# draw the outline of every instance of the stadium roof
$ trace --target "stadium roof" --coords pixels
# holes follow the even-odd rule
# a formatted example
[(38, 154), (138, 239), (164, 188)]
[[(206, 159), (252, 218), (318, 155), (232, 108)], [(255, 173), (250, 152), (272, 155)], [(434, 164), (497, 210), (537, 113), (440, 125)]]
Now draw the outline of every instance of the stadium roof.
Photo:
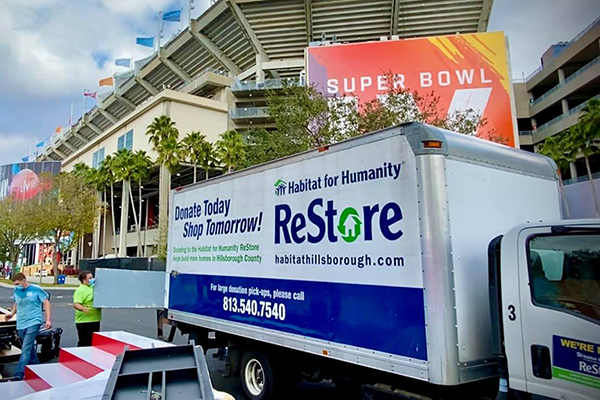
[(165, 88), (202, 95), (201, 88), (195, 81), (210, 73), (232, 76), (240, 80), (263, 78), (265, 74), (274, 77), (297, 76), (304, 67), (304, 50), (311, 42), (323, 40), (346, 42), (361, 42), (380, 39), (383, 35), (406, 38), (486, 31), (493, 0), (219, 0), (152, 56), (135, 63), (135, 71), (115, 76), (114, 92), (99, 99), (99, 104), (59, 137), (55, 137), (40, 158), (47, 160), (63, 160), (96, 137), (138, 106)]

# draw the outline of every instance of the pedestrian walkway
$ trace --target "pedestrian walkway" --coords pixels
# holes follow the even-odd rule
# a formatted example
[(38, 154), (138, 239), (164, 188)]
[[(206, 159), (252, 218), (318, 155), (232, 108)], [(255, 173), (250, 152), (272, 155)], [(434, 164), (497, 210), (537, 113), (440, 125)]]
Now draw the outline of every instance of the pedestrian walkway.
[[(65, 284), (70, 286), (61, 285), (47, 286), (41, 286), (46, 290), (75, 290), (80, 283), (77, 277), (66, 277)], [(54, 284), (54, 277), (50, 276), (51, 277), (42, 277), (42, 283), (45, 284), (50, 285)], [(28, 282), (32, 284), (39, 285), (40, 283), (40, 277), (28, 277)], [(0, 287), (13, 288), (13, 285), (10, 283), (0, 282)]]

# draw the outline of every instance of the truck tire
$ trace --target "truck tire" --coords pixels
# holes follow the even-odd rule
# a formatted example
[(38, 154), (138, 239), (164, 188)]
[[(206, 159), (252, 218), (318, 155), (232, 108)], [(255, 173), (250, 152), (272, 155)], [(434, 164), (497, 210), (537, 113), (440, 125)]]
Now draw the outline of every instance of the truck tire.
[(245, 352), (242, 357), (240, 367), (240, 376), (243, 390), (248, 398), (252, 400), (265, 400), (274, 398), (276, 384), (275, 379), (273, 365), (270, 359), (263, 353), (249, 350)]

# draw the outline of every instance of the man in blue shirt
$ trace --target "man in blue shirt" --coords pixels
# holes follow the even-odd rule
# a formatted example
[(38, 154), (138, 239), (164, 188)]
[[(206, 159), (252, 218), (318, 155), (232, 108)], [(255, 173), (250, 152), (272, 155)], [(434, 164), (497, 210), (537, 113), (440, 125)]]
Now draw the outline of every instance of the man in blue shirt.
[(35, 343), (36, 337), (39, 332), (43, 322), (43, 318), (42, 305), (46, 313), (45, 329), (51, 329), (51, 309), (48, 293), (38, 286), (34, 285), (28, 283), (25, 275), (21, 273), (17, 273), (12, 276), (12, 281), (14, 285), (14, 292), (13, 297), (15, 302), (11, 310), (11, 313), (5, 316), (6, 320), (11, 319), (17, 312), (17, 331), (22, 343), (21, 354), (14, 379), (19, 380), (23, 379), (26, 365), (39, 363), (37, 355), (37, 347)]

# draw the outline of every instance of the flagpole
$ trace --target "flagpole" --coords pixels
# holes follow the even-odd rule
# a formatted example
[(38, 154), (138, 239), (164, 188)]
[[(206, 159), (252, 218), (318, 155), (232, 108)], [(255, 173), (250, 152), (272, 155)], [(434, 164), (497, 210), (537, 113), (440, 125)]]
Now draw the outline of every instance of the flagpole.
[(73, 118), (73, 102), (71, 102), (71, 108), (70, 113), (69, 126), (72, 126)]
[(83, 96), (82, 113), (82, 118), (81, 116), (82, 120), (85, 113), (85, 108), (86, 100), (85, 91)]
[(189, 26), (191, 30), (191, 25), (192, 17), (191, 13), (194, 8), (193, 4), (194, 0), (189, 0), (188, 5), (188, 28)]
[(157, 45), (156, 52), (158, 52), (160, 47), (160, 41), (162, 30), (162, 11), (159, 11), (158, 16), (158, 34), (156, 39)]

